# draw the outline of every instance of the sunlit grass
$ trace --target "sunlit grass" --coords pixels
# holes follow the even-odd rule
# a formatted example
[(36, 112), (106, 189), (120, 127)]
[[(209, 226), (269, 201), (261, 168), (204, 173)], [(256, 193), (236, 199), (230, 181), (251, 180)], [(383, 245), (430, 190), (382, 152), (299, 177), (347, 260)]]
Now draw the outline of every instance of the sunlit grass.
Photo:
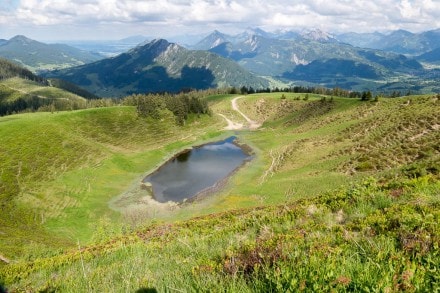
[[(14, 91), (17, 98), (23, 95), (34, 95), (49, 99), (66, 99), (72, 101), (85, 101), (85, 99), (79, 96), (63, 90), (58, 88), (52, 87), (44, 86), (33, 81), (21, 79), (22, 78), (11, 78), (0, 81), (0, 86), (9, 91)], [(9, 101), (15, 100), (12, 96)]]
[[(440, 183), (430, 176), (416, 180), (398, 180), (385, 185), (378, 185), (372, 178), (350, 188), (340, 189), (313, 199), (303, 199), (278, 206), (233, 211), (170, 224), (151, 225), (136, 232), (80, 250), (81, 246), (66, 253), (51, 257), (41, 258), (32, 263), (21, 263), (0, 269), (0, 274), (12, 290), (30, 283), (29, 287), (38, 290), (56, 290), (65, 292), (110, 291), (133, 291), (143, 288), (161, 291), (186, 290), (232, 291), (237, 292), (310, 290), (315, 291), (341, 290), (358, 291), (373, 289), (398, 291), (402, 290), (429, 291), (438, 287), (439, 282), (436, 270), (440, 260), (436, 244), (439, 238), (438, 221), (439, 209), (429, 204), (430, 199), (437, 198)], [(405, 190), (404, 196), (396, 198), (393, 191), (400, 187)]]

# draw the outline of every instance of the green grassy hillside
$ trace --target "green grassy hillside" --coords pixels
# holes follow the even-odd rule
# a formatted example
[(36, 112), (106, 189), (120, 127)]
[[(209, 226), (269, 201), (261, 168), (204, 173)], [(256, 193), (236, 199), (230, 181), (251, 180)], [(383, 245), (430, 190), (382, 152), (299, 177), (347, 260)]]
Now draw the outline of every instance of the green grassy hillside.
[(439, 246), (440, 234), (437, 223), (440, 219), (438, 195), (440, 184), (432, 178), (424, 177), (417, 180), (406, 180), (384, 185), (372, 180), (345, 190), (335, 191), (310, 200), (299, 200), (280, 206), (232, 211), (171, 224), (152, 225), (121, 237), (84, 248), (80, 246), (57, 256), (39, 258), (31, 262), (20, 262), (0, 269), (0, 275), (10, 289), (71, 292), (113, 292), (147, 290), (152, 292), (193, 291), (216, 292), (289, 292), (304, 291), (315, 292), (340, 291), (435, 292), (440, 286), (438, 268), (440, 264)]
[[(87, 108), (90, 102), (83, 96), (61, 88), (17, 77), (0, 80), (0, 116), (24, 112), (47, 111), (59, 111), (80, 109)], [(78, 92), (89, 98), (94, 96), (81, 89), (80, 88)]]
[(12, 101), (18, 97), (25, 97), (30, 95), (39, 96), (39, 97), (53, 100), (58, 99), (64, 100), (79, 101), (84, 101), (86, 100), (82, 97), (56, 87), (52, 87), (38, 83), (33, 81), (27, 80), (20, 78), (11, 78), (0, 81), (0, 85), (2, 88), (2, 92), (6, 92), (10, 91), (12, 94), (11, 96), (5, 95), (5, 101)]
[(119, 215), (108, 208), (108, 201), (129, 187), (133, 181), (160, 162), (170, 152), (186, 146), (195, 140), (210, 134), (208, 125), (212, 124), (206, 116), (193, 122), (200, 125), (200, 130), (193, 128), (191, 121), (186, 128), (175, 126), (172, 114), (160, 124), (137, 117), (135, 109), (131, 107), (115, 107), (72, 112), (25, 114), (0, 118), (0, 164), (1, 168), (0, 201), (7, 212), (1, 219), (0, 247), (1, 253), (6, 256), (19, 256), (27, 244), (42, 244), (52, 246), (53, 242), (49, 234), (63, 236), (62, 245), (80, 239), (89, 241), (90, 237), (97, 225), (97, 220), (105, 216), (114, 218), (113, 224), (117, 223)]
[[(133, 107), (119, 107), (50, 114), (18, 115), (0, 118), (1, 206), (7, 216), (0, 218), (0, 255), (11, 263), (0, 265), (0, 283), (10, 290), (47, 291), (99, 291), (114, 292), (156, 288), (160, 291), (367, 291), (432, 291), (440, 286), (439, 228), (440, 212), (439, 206), (440, 126), (438, 97), (422, 96), (366, 102), (350, 99), (299, 94), (273, 94), (250, 95), (238, 100), (239, 109), (252, 119), (264, 123), (257, 131), (219, 131), (227, 125), (219, 113), (236, 122), (246, 122), (231, 106), (231, 96), (209, 96), (214, 116), (193, 118), (183, 127), (177, 127), (171, 114), (163, 116), (162, 122), (138, 118)], [(235, 174), (217, 194), (195, 202), (182, 205), (158, 205), (151, 201), (139, 201), (139, 182), (143, 175), (183, 148), (206, 141), (219, 139), (233, 133), (255, 151), (255, 158)]]

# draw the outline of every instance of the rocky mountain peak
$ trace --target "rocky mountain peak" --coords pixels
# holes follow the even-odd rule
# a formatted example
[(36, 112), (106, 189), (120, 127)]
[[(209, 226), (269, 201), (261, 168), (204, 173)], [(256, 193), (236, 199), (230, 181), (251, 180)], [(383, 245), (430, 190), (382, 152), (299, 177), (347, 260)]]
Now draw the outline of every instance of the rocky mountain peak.
[(329, 41), (336, 40), (334, 36), (326, 32), (319, 29), (312, 29), (301, 34), (301, 37), (308, 40), (319, 41)]
[(214, 31), (203, 39), (197, 44), (193, 47), (196, 49), (203, 50), (208, 50), (213, 48), (223, 43), (228, 41), (228, 36), (222, 33), (217, 30), (214, 30)]
[(129, 54), (134, 55), (139, 54), (143, 55), (146, 53), (151, 56), (158, 56), (166, 51), (169, 47), (173, 45), (178, 46), (178, 45), (170, 43), (167, 40), (163, 39), (155, 39), (150, 42), (142, 44), (129, 51)]

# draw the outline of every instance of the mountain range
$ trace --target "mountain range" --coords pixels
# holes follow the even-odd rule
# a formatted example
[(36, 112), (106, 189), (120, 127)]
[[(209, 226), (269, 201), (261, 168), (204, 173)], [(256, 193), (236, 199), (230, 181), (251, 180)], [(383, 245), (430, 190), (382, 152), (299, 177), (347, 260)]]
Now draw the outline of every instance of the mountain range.
[(197, 50), (190, 50), (162, 39), (158, 39), (137, 47), (125, 53), (89, 64), (77, 67), (49, 72), (46, 76), (64, 79), (79, 85), (93, 93), (100, 96), (112, 96), (116, 97), (128, 95), (134, 93), (157, 92), (175, 92), (187, 89), (204, 89), (216, 87), (240, 86), (244, 85), (256, 88), (269, 87), (269, 82), (248, 72), (233, 61), (207, 51)]
[(352, 45), (367, 48), (383, 50), (402, 54), (419, 55), (426, 53), (440, 47), (440, 29), (438, 29), (415, 34), (404, 30), (394, 31), (388, 34), (374, 33), (367, 33), (363, 34), (355, 33), (349, 33), (338, 35), (337, 38), (339, 41), (348, 43)]
[[(79, 85), (100, 96), (121, 96), (133, 93), (165, 91), (174, 92), (187, 88), (202, 89), (209, 87), (222, 87), (226, 86), (264, 88), (275, 84), (285, 86), (297, 85), (335, 87), (359, 91), (370, 90), (380, 92), (398, 91), (423, 93), (440, 91), (440, 52), (440, 30), (434, 30), (416, 34), (401, 30), (388, 33), (361, 33), (332, 34), (318, 29), (300, 32), (288, 31), (267, 32), (261, 29), (250, 28), (237, 35), (229, 35), (216, 30), (199, 41), (185, 47), (162, 39), (157, 39), (149, 43), (145, 41), (147, 37), (135, 36), (109, 43), (102, 42), (102, 46), (114, 51), (105, 58), (101, 55), (63, 45), (46, 45), (19, 35), (9, 40), (0, 40), (0, 56), (6, 52), (10, 53), (6, 58), (25, 65), (35, 72), (46, 71), (45, 76), (62, 78)], [(98, 41), (88, 49), (99, 49)], [(46, 72), (54, 68), (59, 70)], [(118, 55), (118, 50), (123, 51)]]
[(249, 29), (242, 33), (237, 35), (230, 35), (224, 34), (216, 30), (191, 47), (193, 48), (207, 50), (214, 48), (222, 43), (229, 42), (235, 44), (247, 39), (252, 36), (258, 36), (273, 40), (287, 40), (296, 41), (307, 40), (323, 42), (332, 42), (343, 43), (362, 48), (379, 50), (401, 54), (416, 56), (426, 53), (440, 47), (440, 29), (432, 30), (419, 33), (413, 33), (403, 30), (397, 30), (386, 34), (377, 32), (371, 33), (358, 33), (352, 32), (340, 34), (332, 34), (318, 29), (314, 29), (301, 32), (290, 31), (266, 32), (260, 29)]
[[(397, 30), (386, 33), (375, 32), (373, 33), (359, 33), (353, 32), (337, 34), (332, 34), (318, 29), (314, 29), (298, 32), (289, 30), (273, 32), (266, 32), (260, 29), (249, 28), (245, 32), (235, 36), (227, 35), (215, 31), (210, 35), (221, 35), (227, 41), (234, 43), (238, 40), (254, 35), (271, 39), (284, 40), (292, 40), (297, 41), (303, 39), (324, 42), (334, 42), (345, 43), (356, 47), (381, 50), (401, 54), (416, 56), (426, 53), (440, 47), (440, 29), (431, 30), (418, 33), (414, 33), (403, 30)], [(199, 49), (203, 42), (203, 40), (194, 46)]]
[[(426, 78), (427, 70), (416, 59), (400, 54), (382, 50), (362, 48), (338, 41), (337, 36), (317, 30), (313, 30), (297, 35), (291, 34), (292, 39), (271, 36), (261, 32), (249, 33), (236, 36), (231, 36), (215, 31), (195, 45), (195, 48), (208, 50), (235, 61), (243, 67), (260, 76), (269, 76), (289, 82), (299, 83), (298, 82), (330, 87), (336, 86), (349, 89), (359, 90), (376, 89), (391, 81), (412, 79), (421, 77)], [(411, 85), (407, 88), (415, 90)]]
[(192, 49), (209, 50), (223, 43), (230, 43), (235, 44), (244, 42), (253, 37), (259, 37), (275, 41), (278, 40), (290, 40), (294, 41), (303, 39), (305, 40), (335, 42), (339, 41), (331, 34), (318, 29), (309, 30), (301, 32), (289, 31), (290, 30), (273, 32), (267, 32), (258, 28), (248, 28), (242, 33), (235, 35), (231, 35), (225, 34), (217, 30), (215, 30), (210, 34), (191, 46)]

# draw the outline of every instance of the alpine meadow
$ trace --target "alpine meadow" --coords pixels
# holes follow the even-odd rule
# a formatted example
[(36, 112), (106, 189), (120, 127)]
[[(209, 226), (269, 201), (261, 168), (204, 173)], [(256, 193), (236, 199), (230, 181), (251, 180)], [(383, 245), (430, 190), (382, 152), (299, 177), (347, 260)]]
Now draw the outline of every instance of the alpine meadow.
[[(105, 15), (95, 9), (101, 25), (96, 29), (81, 12), (64, 12), (62, 19), (74, 28), (76, 16), (96, 31), (96, 38), (48, 43), (33, 40), (20, 34), (0, 42), (0, 293), (30, 292), (440, 292), (440, 28), (413, 33), (402, 29), (385, 32), (341, 32), (333, 35), (320, 29), (272, 30), (251, 27), (240, 33), (183, 34), (170, 40), (139, 35), (117, 40), (101, 40), (102, 24), (118, 27), (142, 16), (142, 2), (135, 5), (140, 14), (130, 14), (130, 1), (119, 1), (126, 13), (113, 23), (110, 3)], [(56, 18), (65, 5), (51, 1), (29, 14), (32, 1), (10, 1), (8, 10), (0, 13), (6, 20), (15, 9), (27, 17), (35, 15), (49, 32)], [(176, 3), (164, 2), (171, 12), (161, 11), (160, 4), (143, 24), (165, 24)], [(189, 21), (175, 22), (173, 29), (183, 29)], [(203, 21), (191, 14), (191, 25)], [(53, 20), (38, 14), (48, 10)], [(91, 1), (83, 9), (96, 8)], [(229, 2), (218, 6), (236, 7)]]

